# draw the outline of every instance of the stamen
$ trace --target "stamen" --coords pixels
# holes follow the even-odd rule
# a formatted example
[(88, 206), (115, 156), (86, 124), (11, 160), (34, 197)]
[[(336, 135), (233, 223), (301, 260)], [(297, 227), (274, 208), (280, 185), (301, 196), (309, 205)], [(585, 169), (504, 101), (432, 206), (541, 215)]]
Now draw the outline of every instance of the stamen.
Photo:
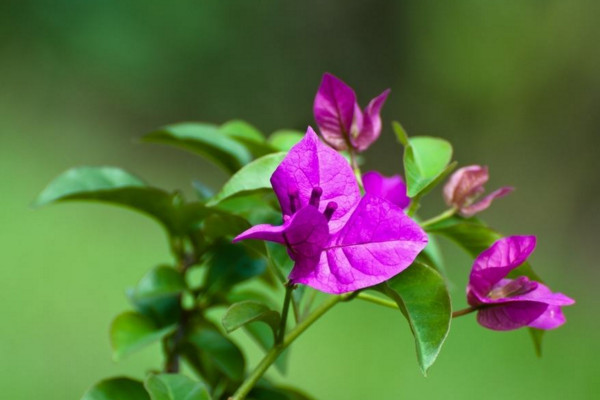
[(327, 204), (326, 208), (323, 213), (327, 220), (328, 221), (330, 221), (333, 214), (337, 208), (338, 207), (337, 203), (332, 201)]
[(290, 205), (290, 207), (292, 214), (296, 212), (300, 205), (299, 202), (299, 192), (297, 188), (295, 187), (290, 187), (288, 190), (288, 194)]
[(497, 299), (516, 296), (528, 293), (538, 287), (538, 283), (524, 276), (522, 276), (516, 279), (515, 279), (503, 286), (492, 290), (488, 293), (488, 297), (492, 299)]
[(313, 188), (311, 194), (310, 201), (309, 199), (309, 204), (313, 206), (318, 207), (320, 198), (323, 192), (321, 188), (317, 186), (318, 187)]

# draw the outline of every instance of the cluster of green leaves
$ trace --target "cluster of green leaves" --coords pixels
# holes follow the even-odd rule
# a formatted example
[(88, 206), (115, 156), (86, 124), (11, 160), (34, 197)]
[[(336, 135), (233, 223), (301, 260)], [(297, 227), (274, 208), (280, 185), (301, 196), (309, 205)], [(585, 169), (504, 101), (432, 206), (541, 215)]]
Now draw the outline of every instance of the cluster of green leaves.
[[(213, 194), (200, 184), (195, 185), (196, 198), (188, 202), (180, 192), (171, 193), (148, 184), (134, 175), (116, 167), (80, 167), (66, 171), (51, 182), (35, 201), (35, 205), (77, 200), (97, 201), (130, 208), (154, 219), (165, 229), (174, 257), (173, 265), (159, 265), (151, 269), (126, 294), (133, 308), (116, 316), (110, 327), (110, 337), (114, 360), (118, 361), (153, 343), (161, 342), (164, 353), (163, 373), (151, 373), (144, 382), (122, 377), (101, 381), (84, 395), (85, 400), (110, 399), (194, 400), (228, 398), (248, 374), (244, 353), (227, 334), (241, 327), (265, 350), (272, 348), (280, 317), (270, 297), (245, 288), (240, 284), (255, 279), (275, 293), (283, 276), (276, 275), (267, 248), (263, 242), (235, 245), (230, 242), (233, 236), (250, 227), (250, 221), (277, 218), (279, 214), (269, 190), (269, 177), (289, 148), (302, 138), (302, 134), (294, 131), (279, 131), (266, 138), (255, 128), (242, 121), (232, 121), (220, 126), (198, 123), (189, 123), (167, 126), (145, 136), (142, 141), (167, 144), (193, 152), (209, 159), (231, 176), (220, 192)], [(303, 399), (308, 398), (298, 391), (273, 385), (263, 379), (249, 395), (254, 399)], [(211, 309), (229, 307), (221, 323), (206, 316)], [(182, 361), (196, 374), (193, 378), (178, 373)], [(285, 372), (285, 353), (276, 364)]]
[[(69, 170), (52, 181), (36, 200), (36, 205), (75, 200), (99, 201), (129, 208), (153, 218), (165, 229), (174, 257), (173, 264), (155, 266), (126, 292), (133, 309), (120, 313), (112, 322), (110, 336), (115, 360), (119, 360), (155, 342), (161, 342), (164, 353), (164, 364), (160, 370), (149, 374), (144, 382), (122, 377), (101, 381), (84, 395), (84, 400), (122, 399), (185, 400), (229, 398), (248, 376), (244, 352), (227, 334), (242, 328), (271, 357), (275, 367), (285, 373), (288, 352), (281, 347), (287, 321), (287, 301), (281, 315), (272, 299), (272, 294), (280, 294), (285, 286), (297, 328), (310, 318), (315, 292), (305, 287), (286, 288), (286, 276), (293, 265), (283, 246), (252, 241), (232, 245), (232, 237), (257, 223), (278, 222), (281, 218), (277, 203), (272, 192), (269, 178), (291, 147), (304, 136), (298, 131), (278, 131), (267, 137), (244, 121), (232, 121), (219, 126), (200, 123), (185, 123), (167, 126), (146, 135), (142, 141), (171, 145), (205, 157), (231, 175), (223, 187), (214, 194), (200, 184), (195, 184), (196, 199), (188, 200), (179, 192), (172, 193), (152, 186), (132, 174), (115, 167), (82, 167)], [(418, 364), (425, 375), (436, 359), (450, 330), (452, 308), (440, 252), (435, 237), (430, 236), (429, 244), (409, 269), (370, 290), (375, 294), (356, 293), (345, 295), (342, 300), (361, 298), (397, 309), (406, 319), (414, 337)], [(418, 210), (420, 199), (445, 178), (457, 164), (452, 161), (452, 145), (443, 139), (425, 136), (409, 137), (399, 124), (393, 123), (397, 138), (404, 147), (404, 169), (411, 206), (407, 212), (412, 216)], [(447, 236), (474, 257), (502, 236), (478, 220), (452, 216), (424, 226), (429, 234)], [(276, 386), (264, 378), (257, 381), (247, 396), (253, 399), (300, 400), (309, 398), (297, 390)], [(516, 273), (540, 280), (526, 263)], [(195, 376), (189, 377), (179, 373), (181, 363), (186, 363)], [(210, 311), (219, 308), (225, 310), (220, 321), (215, 321)], [(531, 330), (538, 351), (540, 351), (541, 331)], [(256, 281), (265, 291), (242, 283)]]

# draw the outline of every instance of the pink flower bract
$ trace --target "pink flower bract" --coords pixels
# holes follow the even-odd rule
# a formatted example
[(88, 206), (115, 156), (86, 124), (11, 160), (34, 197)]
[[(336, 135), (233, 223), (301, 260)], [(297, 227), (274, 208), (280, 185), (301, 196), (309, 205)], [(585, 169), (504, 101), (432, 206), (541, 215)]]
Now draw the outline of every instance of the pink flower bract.
[(468, 303), (473, 307), (478, 308), (477, 320), (482, 326), (495, 330), (511, 330), (526, 326), (542, 329), (554, 329), (567, 322), (560, 307), (574, 304), (574, 300), (561, 293), (554, 293), (547, 287), (539, 282), (533, 281), (524, 276), (513, 279), (506, 278), (508, 273), (523, 263), (534, 250), (536, 242), (535, 236), (513, 236), (500, 239), (476, 258), (470, 276), (467, 292)]
[(295, 264), (289, 276), (291, 282), (305, 284), (321, 291), (336, 294), (348, 292), (378, 284), (396, 275), (408, 267), (427, 244), (427, 236), (417, 223), (407, 216), (400, 207), (382, 198), (368, 193), (361, 198), (357, 182), (347, 161), (337, 152), (321, 143), (314, 131), (309, 127), (304, 139), (293, 147), (271, 177), (271, 183), (280, 203), (283, 215), (283, 226), (274, 226), (265, 224), (255, 226), (237, 236), (234, 240), (255, 239), (271, 241), (285, 245)]
[(511, 187), (503, 187), (491, 193), (475, 203), (476, 199), (486, 191), (483, 186), (489, 179), (488, 169), (485, 166), (473, 165), (461, 168), (454, 172), (444, 187), (443, 192), (444, 198), (447, 204), (458, 209), (459, 213), (465, 217), (469, 217), (488, 208), (494, 199), (504, 196), (510, 193), (514, 189)]
[(378, 138), (381, 131), (381, 123), (380, 112), (390, 92), (389, 88), (370, 101), (367, 107), (362, 112), (357, 102), (356, 96), (352, 88), (338, 78), (326, 72), (323, 77), (314, 101), (313, 110), (316, 122), (325, 141), (337, 150), (345, 150), (350, 146), (359, 152), (365, 150)]
[(400, 175), (394, 175), (390, 177), (383, 176), (383, 175), (376, 171), (370, 171), (362, 175), (362, 179), (365, 192), (385, 199), (398, 206), (403, 209), (407, 208), (410, 204), (410, 199), (407, 195), (407, 188), (404, 181)]

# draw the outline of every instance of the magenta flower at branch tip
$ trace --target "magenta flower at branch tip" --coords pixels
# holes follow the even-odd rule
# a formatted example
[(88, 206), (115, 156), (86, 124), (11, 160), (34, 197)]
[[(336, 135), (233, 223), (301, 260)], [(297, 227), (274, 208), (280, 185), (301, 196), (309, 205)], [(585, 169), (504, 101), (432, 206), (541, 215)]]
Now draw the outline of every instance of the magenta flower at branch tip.
[(483, 252), (475, 259), (467, 290), (467, 300), (472, 307), (478, 309), (477, 321), (483, 326), (495, 330), (511, 330), (526, 326), (541, 329), (552, 329), (564, 324), (566, 320), (560, 307), (574, 304), (574, 300), (561, 293), (554, 293), (547, 287), (539, 282), (533, 281), (524, 276), (513, 279), (506, 278), (508, 273), (523, 263), (534, 250), (536, 242), (535, 236), (512, 236), (498, 240), (489, 248)]
[(510, 193), (513, 189), (512, 187), (503, 187), (486, 196), (477, 203), (473, 203), (485, 190), (483, 186), (489, 179), (488, 168), (477, 165), (473, 165), (458, 169), (451, 177), (444, 187), (443, 192), (444, 198), (447, 204), (456, 208), (462, 216), (469, 217), (489, 207), (494, 199)]
[(385, 199), (403, 209), (409, 206), (410, 202), (410, 198), (407, 195), (407, 188), (401, 176), (397, 175), (386, 177), (375, 171), (370, 171), (362, 175), (362, 180), (365, 192)]
[(333, 75), (326, 73), (323, 77), (314, 101), (313, 109), (316, 122), (325, 141), (337, 150), (345, 150), (349, 146), (358, 151), (364, 151), (377, 139), (381, 131), (381, 124), (380, 111), (390, 92), (389, 88), (373, 99), (362, 112), (356, 100), (356, 96), (352, 88)]
[(234, 240), (255, 239), (265, 240), (284, 244), (295, 263), (289, 277), (291, 282), (304, 284), (327, 293), (339, 294), (378, 284), (398, 274), (409, 266), (427, 243), (426, 233), (396, 205), (382, 198), (368, 193), (361, 198), (359, 188), (350, 165), (339, 153), (322, 143), (312, 129), (308, 128), (305, 137), (291, 149), (271, 177), (271, 183), (281, 206), (283, 217), (283, 226), (274, 226), (265, 224), (255, 226), (237, 236)]

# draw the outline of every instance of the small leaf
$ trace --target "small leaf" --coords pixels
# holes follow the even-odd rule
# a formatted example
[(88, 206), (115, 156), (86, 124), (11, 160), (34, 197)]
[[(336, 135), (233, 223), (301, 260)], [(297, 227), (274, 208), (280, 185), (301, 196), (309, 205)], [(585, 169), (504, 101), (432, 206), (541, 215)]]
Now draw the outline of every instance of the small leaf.
[(238, 382), (242, 380), (244, 376), (245, 362), (243, 354), (235, 344), (224, 336), (214, 328), (207, 326), (201, 326), (188, 333), (186, 338), (187, 350), (187, 356), (196, 361), (191, 363), (202, 371), (206, 369), (206, 363), (209, 363), (208, 367), (215, 367), (227, 376), (232, 380)]
[(251, 155), (244, 146), (221, 131), (215, 125), (199, 123), (181, 123), (163, 127), (156, 131), (150, 133), (143, 137), (142, 141), (147, 142), (166, 144), (187, 150), (200, 155), (208, 159), (228, 172), (233, 173), (252, 160)]
[(256, 157), (260, 157), (264, 155), (279, 151), (267, 143), (266, 139), (261, 132), (251, 125), (244, 121), (238, 120), (233, 120), (222, 125), (219, 130), (243, 145)]
[(415, 340), (418, 362), (424, 375), (434, 362), (438, 355), (450, 329), (451, 317), (451, 307), (450, 298), (443, 277), (432, 268), (420, 263), (415, 263), (398, 275), (376, 288), (395, 301), (408, 321)]
[(162, 327), (176, 322), (179, 318), (180, 313), (179, 296), (186, 288), (185, 282), (182, 275), (173, 268), (164, 265), (153, 268), (145, 275), (136, 286), (128, 291), (128, 296), (137, 310), (157, 322)]
[(445, 140), (438, 138), (423, 136), (418, 137), (412, 137), (408, 139), (408, 144), (405, 148), (404, 155), (404, 164), (407, 186), (407, 195), (412, 198), (416, 196), (435, 180), (445, 171), (452, 156), (452, 146)]
[(279, 130), (273, 133), (272, 133), (268, 140), (269, 144), (278, 151), (287, 152), (295, 145), (304, 137), (304, 133), (299, 131), (291, 130)]
[(154, 268), (143, 277), (135, 288), (135, 295), (136, 299), (151, 299), (159, 297), (171, 296), (179, 294), (186, 289), (185, 283), (182, 275), (172, 267), (163, 265)]
[(136, 351), (161, 339), (175, 330), (176, 326), (170, 326), (161, 329), (149, 318), (142, 314), (134, 312), (124, 312), (116, 317), (111, 324), (110, 332), (111, 344), (115, 360), (120, 360), (129, 354)]
[(74, 200), (91, 200), (109, 203), (130, 208), (146, 214), (156, 219), (166, 226), (168, 230), (173, 230), (175, 225), (173, 203), (173, 196), (166, 192), (146, 185), (142, 180), (121, 169), (113, 167), (81, 167), (68, 170), (53, 180), (43, 191), (34, 202), (34, 206), (40, 206), (55, 202)]
[(408, 136), (406, 132), (402, 126), (399, 122), (394, 121), (393, 123), (392, 121), (392, 126), (397, 139), (403, 146), (407, 146), (408, 144)]
[(257, 159), (245, 166), (237, 172), (225, 183), (223, 187), (207, 205), (213, 206), (224, 200), (233, 196), (255, 192), (260, 190), (271, 191), (270, 177), (287, 153), (273, 153)]
[(272, 330), (274, 337), (277, 333), (280, 322), (280, 317), (279, 312), (272, 310), (267, 306), (259, 302), (251, 300), (247, 300), (231, 305), (222, 318), (222, 324), (228, 334), (249, 323), (257, 321), (261, 321), (267, 324)]
[(150, 374), (146, 380), (144, 385), (150, 396), (151, 400), (212, 400), (207, 387), (201, 382), (192, 380), (186, 376), (179, 374)]
[(542, 341), (545, 330), (543, 330), (535, 328), (529, 328), (528, 330), (531, 336), (536, 354), (538, 357), (542, 357)]
[(87, 391), (83, 396), (81, 400), (151, 400), (142, 383), (142, 382), (126, 377), (116, 377), (103, 380), (99, 382)]

